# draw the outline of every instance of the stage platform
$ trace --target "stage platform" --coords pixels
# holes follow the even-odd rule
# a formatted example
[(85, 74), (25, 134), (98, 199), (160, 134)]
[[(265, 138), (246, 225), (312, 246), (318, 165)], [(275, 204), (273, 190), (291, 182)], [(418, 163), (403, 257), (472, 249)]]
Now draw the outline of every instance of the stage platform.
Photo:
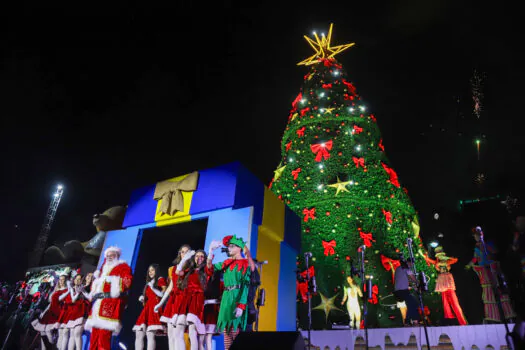
[[(427, 327), (431, 348), (442, 350), (466, 350), (477, 349), (481, 350), (488, 349), (500, 350), (507, 349), (505, 337), (506, 333), (504, 325), (495, 324), (489, 325), (452, 326), (444, 327)], [(426, 345), (424, 327), (407, 327), (403, 328), (368, 329), (369, 349), (385, 350), (392, 349), (421, 349), (421, 344)], [(365, 330), (323, 330), (321, 331), (311, 331), (311, 342), (314, 347), (321, 350), (339, 350), (365, 349)], [(308, 332), (302, 331), (303, 336), (307, 340)], [(515, 324), (510, 324), (509, 328), (511, 332)]]

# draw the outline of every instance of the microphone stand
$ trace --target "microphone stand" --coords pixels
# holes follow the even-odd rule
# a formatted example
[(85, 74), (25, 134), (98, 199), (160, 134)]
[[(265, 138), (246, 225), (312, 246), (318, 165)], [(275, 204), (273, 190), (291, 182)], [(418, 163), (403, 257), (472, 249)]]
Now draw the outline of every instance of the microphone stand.
[[(259, 282), (257, 293), (256, 308), (257, 312), (256, 312), (255, 331), (258, 331), (259, 322), (260, 310), (261, 306), (265, 306), (265, 289), (261, 288), (261, 284)], [(259, 280), (262, 281), (262, 266), (266, 263), (264, 262), (254, 261), (256, 266), (257, 269), (258, 267), (259, 273)]]
[(368, 311), (367, 305), (368, 303), (369, 297), (372, 292), (371, 283), (371, 279), (365, 280), (365, 254), (366, 246), (360, 246), (360, 254), (360, 263), (359, 276), (362, 282), (362, 290), (366, 289), (366, 293), (363, 293), (363, 322), (365, 333), (366, 350), (370, 349), (369, 348), (368, 325), (367, 319)]
[[(29, 287), (25, 287), (27, 288), (22, 292), (25, 293), (24, 298), (20, 300), (16, 310), (14, 312), (12, 323), (7, 334), (1, 349), (2, 350), (6, 349), (7, 344), (11, 334), (15, 326), (18, 319), (19, 314), (20, 314), (24, 304), (26, 300), (29, 295)], [(13, 296), (13, 298), (16, 293), (16, 290)], [(13, 299), (11, 299), (10, 304), (12, 300)]]
[[(430, 349), (430, 345), (427, 327), (427, 318), (425, 312), (423, 300), (422, 296), (423, 292), (423, 283), (426, 283), (424, 277), (422, 281), (418, 281), (417, 286), (417, 294), (418, 294), (421, 313), (423, 320), (424, 331), (427, 344), (427, 349)], [(415, 278), (418, 276), (415, 264), (415, 258), (413, 253), (412, 244), (412, 239), (407, 237), (407, 243), (410, 256), (412, 263), (412, 268)], [(421, 273), (424, 274), (423, 270)]]
[[(507, 347), (512, 350), (513, 349), (512, 335), (509, 328), (508, 323), (505, 317), (503, 306), (501, 302), (501, 299), (498, 276), (499, 276), (498, 272), (494, 270), (493, 264), (489, 262), (488, 251), (484, 240), (484, 236), (483, 232), (480, 227), (476, 229), (480, 236), (480, 240), (484, 255), (485, 259), (489, 265), (490, 273), (490, 278), (493, 291), (498, 306), (498, 310), (503, 321), (505, 327), (506, 333), (505, 340), (506, 338)], [(504, 284), (506, 284), (504, 280)]]
[(309, 258), (311, 253), (306, 253), (304, 254), (305, 260), (305, 265), (307, 273), (307, 283), (308, 289), (307, 287), (308, 308), (308, 349), (312, 348), (311, 347), (311, 324), (312, 326), (311, 313), (312, 308), (311, 305), (311, 294), (312, 296), (311, 289), (311, 278), (309, 268)]

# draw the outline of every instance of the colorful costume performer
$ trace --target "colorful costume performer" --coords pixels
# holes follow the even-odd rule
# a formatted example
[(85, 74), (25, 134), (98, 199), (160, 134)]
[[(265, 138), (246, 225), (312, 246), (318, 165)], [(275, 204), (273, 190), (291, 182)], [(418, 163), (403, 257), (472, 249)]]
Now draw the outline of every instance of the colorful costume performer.
[[(132, 279), (132, 274), (130, 266), (124, 260), (118, 260), (114, 261), (105, 261), (102, 266), (100, 275), (93, 283), (90, 295), (93, 302), (90, 314), (85, 326), (86, 330), (91, 330), (90, 350), (111, 350), (111, 336), (120, 332), (122, 326), (120, 320), (126, 304), (127, 300), (126, 294), (131, 285)], [(108, 247), (104, 253), (105, 258), (108, 259), (108, 255), (115, 254), (119, 259), (121, 253), (120, 249), (115, 247)]]
[(430, 258), (425, 254), (421, 252), (420, 253), (425, 259), (428, 265), (433, 264), (438, 273), (435, 289), (436, 292), (441, 293), (444, 313), (444, 317), (447, 319), (457, 318), (459, 325), (466, 325), (467, 323), (455, 292), (456, 288), (454, 278), (450, 272), (451, 265), (457, 263), (458, 259), (446, 256), (442, 247), (439, 246), (435, 248), (436, 260)]
[[(165, 326), (161, 324), (159, 313), (154, 312), (154, 308), (157, 303), (161, 300), (162, 295), (162, 291), (158, 289), (154, 288), (153, 280), (146, 285), (144, 296), (144, 307), (138, 318), (134, 327), (133, 326), (133, 331), (137, 331), (141, 330), (146, 332), (161, 331), (165, 331)], [(159, 277), (156, 285), (160, 288), (168, 286), (167, 285), (166, 281), (163, 277)]]

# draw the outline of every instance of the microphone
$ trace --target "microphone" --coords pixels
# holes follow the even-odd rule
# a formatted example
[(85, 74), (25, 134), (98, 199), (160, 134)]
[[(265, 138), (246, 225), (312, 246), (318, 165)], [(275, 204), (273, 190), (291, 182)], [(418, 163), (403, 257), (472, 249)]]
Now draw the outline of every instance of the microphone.
[(312, 256), (312, 252), (305, 252), (304, 254), (305, 258), (311, 258)]
[(364, 252), (366, 249), (366, 245), (361, 245), (363, 246), (360, 246), (361, 251)]
[(407, 244), (412, 245), (412, 241), (414, 241), (410, 238), (407, 238)]
[(313, 276), (311, 277), (312, 289), (312, 293), (317, 293), (317, 288), (315, 276)]

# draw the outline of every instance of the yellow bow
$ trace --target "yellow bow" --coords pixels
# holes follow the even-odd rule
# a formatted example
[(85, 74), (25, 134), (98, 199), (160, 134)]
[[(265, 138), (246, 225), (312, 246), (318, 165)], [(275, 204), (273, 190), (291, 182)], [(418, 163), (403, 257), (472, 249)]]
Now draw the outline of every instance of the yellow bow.
[(173, 215), (178, 211), (184, 211), (184, 199), (181, 191), (194, 191), (197, 189), (198, 177), (198, 172), (193, 172), (180, 181), (169, 181), (169, 180), (157, 183), (154, 194), (154, 199), (158, 201), (158, 200), (162, 199), (160, 210), (161, 215), (164, 214)]

